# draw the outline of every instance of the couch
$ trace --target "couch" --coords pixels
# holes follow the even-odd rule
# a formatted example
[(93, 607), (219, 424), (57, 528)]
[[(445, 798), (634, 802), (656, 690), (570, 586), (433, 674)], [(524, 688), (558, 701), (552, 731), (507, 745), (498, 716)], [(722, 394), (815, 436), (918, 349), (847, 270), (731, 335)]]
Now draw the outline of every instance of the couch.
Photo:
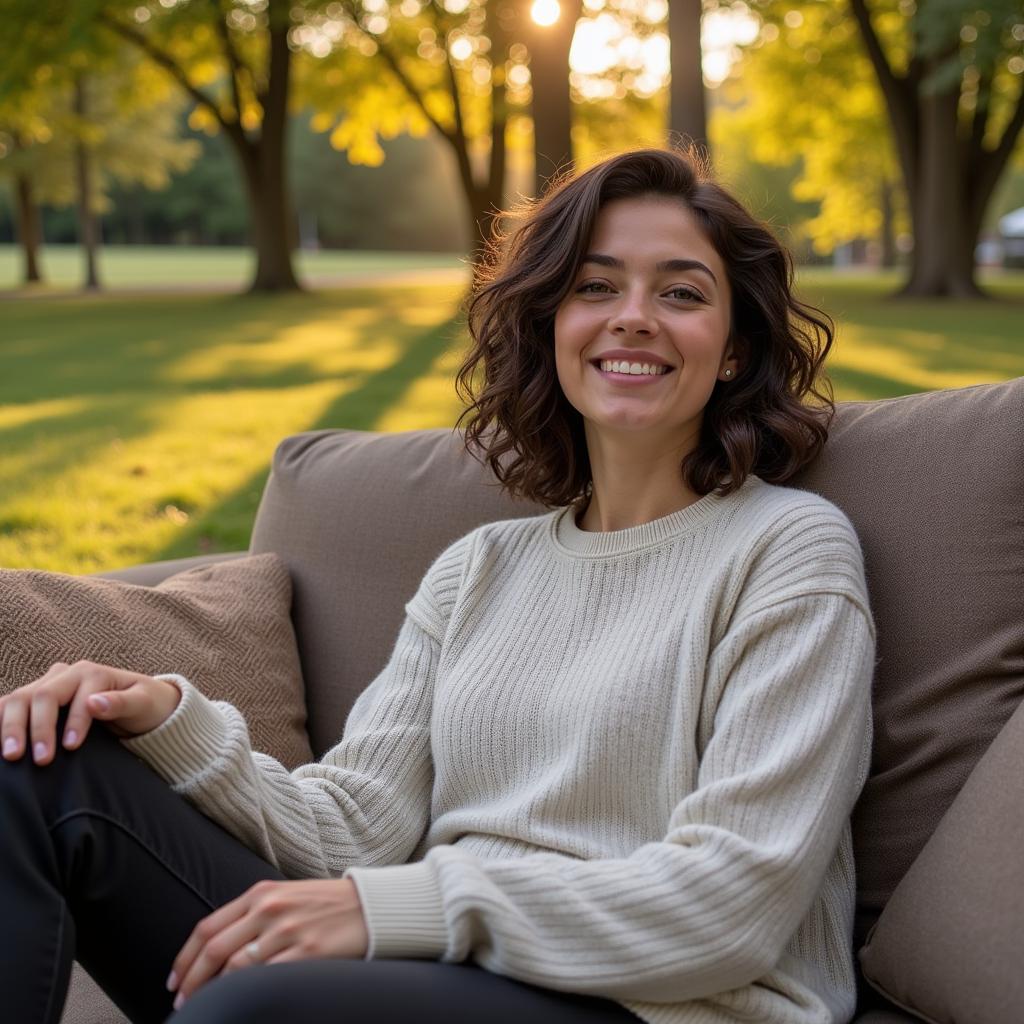
[[(860, 972), (857, 1021), (861, 1024), (899, 1024), (919, 1020), (997, 1024), (1024, 1020), (1024, 971), (1020, 971), (1024, 846), (1024, 712), (1015, 715), (1024, 696), (1024, 378), (883, 400), (839, 402), (829, 442), (819, 458), (788, 483), (824, 495), (848, 513), (861, 538), (878, 634), (878, 660), (874, 685), (874, 748), (871, 774), (852, 816), (859, 891), (853, 943)], [(384, 665), (401, 621), (403, 607), (430, 562), (448, 543), (484, 521), (539, 514), (543, 507), (508, 498), (452, 431), (435, 429), (392, 434), (322, 429), (287, 438), (278, 446), (254, 526), (249, 553), (276, 552), (288, 567), (293, 587), (291, 612), (304, 682), (310, 746), (318, 757), (338, 739), (353, 699)], [(79, 1024), (124, 1020), (77, 965), (63, 1020)], [(237, 552), (126, 568), (105, 577), (150, 586), (191, 567), (245, 556)]]

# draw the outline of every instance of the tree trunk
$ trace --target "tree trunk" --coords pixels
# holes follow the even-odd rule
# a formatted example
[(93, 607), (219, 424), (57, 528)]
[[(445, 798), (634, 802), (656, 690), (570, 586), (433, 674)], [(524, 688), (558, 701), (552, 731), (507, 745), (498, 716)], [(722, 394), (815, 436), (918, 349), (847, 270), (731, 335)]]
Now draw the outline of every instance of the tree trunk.
[(38, 258), (38, 249), (41, 242), (41, 232), (38, 208), (34, 200), (31, 181), (23, 174), (18, 174), (15, 179), (17, 230), (23, 253), (24, 265), (24, 283), (36, 283), (42, 280)]
[(529, 1), (523, 4), (527, 47), (529, 51), (532, 97), (531, 109), (534, 129), (534, 195), (541, 195), (547, 183), (561, 171), (572, 171), (573, 153), (571, 132), (572, 108), (569, 78), (569, 55), (577, 23), (582, 13), (582, 0), (561, 3), (561, 16), (552, 26), (539, 26), (529, 21)]
[[(98, 290), (100, 286), (97, 269), (97, 253), (99, 242), (98, 222), (92, 207), (92, 171), (88, 149), (80, 136), (75, 145), (75, 161), (78, 197), (77, 205), (79, 226), (79, 235), (85, 257), (86, 280), (84, 286), (86, 290)], [(87, 115), (87, 101), (84, 78), (80, 75), (75, 82), (74, 111), (78, 118), (84, 120)]]
[(301, 290), (294, 272), (291, 255), (292, 239), (287, 217), (288, 202), (285, 192), (283, 168), (275, 167), (281, 163), (281, 154), (274, 154), (264, 139), (257, 142), (247, 142), (244, 153), (240, 155), (245, 182), (251, 234), (251, 242), (256, 258), (255, 272), (250, 287), (251, 292), (275, 292)]
[(880, 184), (881, 230), (880, 237), (881, 257), (880, 261), (883, 268), (894, 268), (897, 263), (897, 254), (895, 236), (893, 193), (893, 184), (883, 175)]
[[(508, 116), (508, 108), (504, 78), (496, 74), (491, 86), (490, 152), (484, 176), (475, 174), (470, 154), (470, 143), (466, 134), (457, 79), (449, 62), (449, 85), (453, 102), (455, 131), (443, 133), (453, 152), (471, 227), (470, 255), (473, 289), (479, 284), (483, 263), (503, 208), (507, 165), (506, 133)], [(515, 12), (511, 7), (488, 6), (484, 31), (491, 42), (491, 57), (495, 67), (502, 66), (507, 58), (510, 41), (508, 29)]]
[(260, 137), (255, 141), (247, 139), (239, 128), (233, 139), (242, 163), (246, 181), (256, 267), (250, 290), (256, 292), (293, 291), (301, 289), (291, 263), (295, 237), (290, 219), (286, 172), (287, 128), (287, 104), (291, 63), (286, 24), (271, 27), (268, 85), (266, 93), (262, 96), (263, 118)]
[(910, 278), (899, 294), (906, 297), (979, 297), (984, 294), (975, 282), (973, 254), (977, 239), (977, 226), (972, 224), (971, 205), (965, 201), (966, 190), (961, 163), (957, 158), (960, 148), (957, 137), (957, 113), (959, 89), (937, 93), (927, 93), (920, 96), (920, 143), (916, 179), (910, 188), (914, 241)]
[(670, 140), (675, 143), (689, 139), (708, 150), (705, 94), (702, 70), (701, 27), (702, 0), (674, 0), (669, 5), (670, 64), (671, 70), (670, 95)]

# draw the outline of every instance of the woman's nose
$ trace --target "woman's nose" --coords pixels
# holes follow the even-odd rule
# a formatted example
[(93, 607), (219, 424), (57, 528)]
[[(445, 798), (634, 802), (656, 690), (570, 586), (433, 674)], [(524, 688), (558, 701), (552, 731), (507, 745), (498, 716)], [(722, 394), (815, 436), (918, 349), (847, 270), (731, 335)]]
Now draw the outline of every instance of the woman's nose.
[(632, 333), (648, 335), (657, 332), (657, 323), (646, 296), (635, 293), (626, 293), (613, 311), (609, 327), (613, 333), (628, 334)]

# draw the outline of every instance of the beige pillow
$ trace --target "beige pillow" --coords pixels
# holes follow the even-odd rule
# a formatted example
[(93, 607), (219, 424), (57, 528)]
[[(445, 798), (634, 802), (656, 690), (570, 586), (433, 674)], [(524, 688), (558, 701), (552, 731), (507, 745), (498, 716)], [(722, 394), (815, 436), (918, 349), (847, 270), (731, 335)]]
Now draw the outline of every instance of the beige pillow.
[(210, 698), (230, 702), (242, 712), (248, 724), (254, 749), (272, 755), (290, 769), (313, 760), (307, 734), (303, 682), (290, 614), (291, 584), (287, 568), (278, 556), (267, 553), (191, 569), (149, 587), (102, 579), (30, 570), (0, 570), (0, 693), (6, 693), (43, 675), (53, 662), (85, 659), (151, 675), (174, 672), (184, 675)]
[(1018, 1024), (1024, 1020), (1024, 972), (1021, 965), (1021, 944), (1024, 928), (1024, 706), (1020, 705), (981, 759), (932, 836), (894, 892), (858, 955), (865, 977), (882, 995), (928, 1021)]

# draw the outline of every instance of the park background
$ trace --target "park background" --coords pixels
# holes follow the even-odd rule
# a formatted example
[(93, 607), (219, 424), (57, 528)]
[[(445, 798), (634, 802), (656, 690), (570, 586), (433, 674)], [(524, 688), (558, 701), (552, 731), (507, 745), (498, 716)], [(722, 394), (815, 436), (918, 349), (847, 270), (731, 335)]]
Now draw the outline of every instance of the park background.
[(828, 366), (838, 400), (874, 399), (1024, 376), (1024, 14), (1019, 1), (809, 0), (573, 0), (153, 0), (0, 0), (0, 516), (0, 567), (86, 572), (193, 554), (245, 549), (275, 443), (290, 432), (337, 427), (390, 431), (453, 425), (461, 409), (452, 382), (467, 342), (462, 307), (475, 265), (503, 210), (539, 195), (557, 169), (582, 168), (613, 152), (690, 137), (707, 146), (717, 175), (778, 232), (797, 257), (799, 295), (829, 312), (840, 326)]

